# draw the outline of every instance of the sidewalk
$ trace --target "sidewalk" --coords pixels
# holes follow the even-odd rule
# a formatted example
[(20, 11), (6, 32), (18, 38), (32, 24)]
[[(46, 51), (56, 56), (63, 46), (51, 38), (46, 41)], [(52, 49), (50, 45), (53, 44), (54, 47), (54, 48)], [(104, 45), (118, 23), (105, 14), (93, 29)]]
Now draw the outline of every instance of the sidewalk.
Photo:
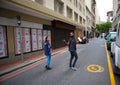
[[(31, 57), (25, 58), (23, 64), (21, 59), (16, 61), (4, 64), (0, 65), (0, 76), (3, 76), (17, 70), (29, 65), (37, 62), (41, 60), (46, 59), (46, 58), (43, 52), (41, 54), (37, 54)], [(56, 49), (52, 51), (52, 56), (57, 54), (63, 51), (63, 50), (67, 50), (67, 46), (65, 47), (61, 47), (63, 48)]]

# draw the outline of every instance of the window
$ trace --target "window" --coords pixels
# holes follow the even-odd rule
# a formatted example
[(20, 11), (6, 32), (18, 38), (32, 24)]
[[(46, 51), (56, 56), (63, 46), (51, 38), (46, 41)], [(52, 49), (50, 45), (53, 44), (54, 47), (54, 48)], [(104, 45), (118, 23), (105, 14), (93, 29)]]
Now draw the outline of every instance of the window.
[[(15, 42), (14, 40), (15, 44), (15, 54), (20, 54), (21, 53), (21, 49), (24, 53), (29, 52), (31, 51), (31, 44), (30, 40), (31, 42), (30, 37), (30, 29), (28, 28), (21, 28), (15, 27), (14, 30), (14, 36)], [(21, 40), (21, 37), (20, 39), (21, 33), (22, 31), (22, 41), (23, 39), (22, 44), (22, 49), (21, 46), (21, 42), (20, 44)]]
[(76, 23), (77, 21), (78, 23), (78, 15), (75, 11), (74, 15)]
[(72, 9), (68, 7), (67, 8), (67, 17), (72, 19)]
[(118, 25), (117, 33), (116, 42), (116, 46), (117, 44), (120, 48), (120, 22)]
[(80, 15), (79, 20), (79, 21), (82, 25), (82, 17)]
[(72, 2), (72, 0), (68, 0), (71, 2)]
[(77, 0), (74, 0), (74, 6), (77, 7)]
[(82, 6), (79, 2), (79, 9), (82, 13)]
[(0, 58), (6, 57), (7, 55), (7, 45), (6, 32), (6, 28), (2, 26), (0, 26)]
[(85, 26), (85, 19), (83, 19), (83, 23)]
[(59, 13), (62, 14), (63, 14), (64, 8), (64, 4), (61, 2), (57, 0), (55, 0), (54, 5), (54, 10)]
[(119, 23), (118, 34), (119, 40), (120, 38), (120, 25)]
[(85, 16), (85, 8), (83, 6), (83, 13)]

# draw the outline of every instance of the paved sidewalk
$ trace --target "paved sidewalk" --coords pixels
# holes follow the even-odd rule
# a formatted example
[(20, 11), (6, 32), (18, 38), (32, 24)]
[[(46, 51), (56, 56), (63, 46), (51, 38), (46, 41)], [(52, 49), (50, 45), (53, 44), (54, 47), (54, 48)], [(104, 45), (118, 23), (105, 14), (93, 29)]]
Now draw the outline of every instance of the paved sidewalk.
[[(37, 54), (31, 57), (25, 58), (24, 62), (22, 63), (21, 59), (20, 59), (16, 61), (4, 64), (0, 65), (0, 76), (3, 76), (17, 70), (29, 65), (37, 62), (41, 60), (46, 59), (46, 58), (43, 52), (41, 54)], [(65, 47), (61, 47), (63, 48), (56, 49), (52, 51), (52, 56), (63, 51), (68, 49), (67, 46)]]

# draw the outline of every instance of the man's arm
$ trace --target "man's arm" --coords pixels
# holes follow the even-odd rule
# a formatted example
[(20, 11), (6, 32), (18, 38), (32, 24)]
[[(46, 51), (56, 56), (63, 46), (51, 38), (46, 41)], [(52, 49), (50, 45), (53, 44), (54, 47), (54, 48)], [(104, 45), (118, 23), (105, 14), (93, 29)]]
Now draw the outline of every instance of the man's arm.
[(64, 38), (63, 41), (66, 45), (68, 45), (69, 47), (70, 42), (65, 40)]

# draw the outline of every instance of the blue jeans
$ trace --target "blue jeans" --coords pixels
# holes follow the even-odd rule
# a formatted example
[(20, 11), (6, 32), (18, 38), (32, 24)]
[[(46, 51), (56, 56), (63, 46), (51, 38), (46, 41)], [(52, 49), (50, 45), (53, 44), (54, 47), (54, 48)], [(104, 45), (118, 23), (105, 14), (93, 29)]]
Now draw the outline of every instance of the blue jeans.
[[(76, 51), (70, 51), (71, 55), (70, 62), (69, 66), (71, 67), (75, 67), (76, 63), (78, 58), (77, 53)], [(74, 62), (73, 60), (74, 58)]]
[(51, 55), (46, 55), (47, 59), (46, 64), (48, 66), (50, 66), (51, 59)]

